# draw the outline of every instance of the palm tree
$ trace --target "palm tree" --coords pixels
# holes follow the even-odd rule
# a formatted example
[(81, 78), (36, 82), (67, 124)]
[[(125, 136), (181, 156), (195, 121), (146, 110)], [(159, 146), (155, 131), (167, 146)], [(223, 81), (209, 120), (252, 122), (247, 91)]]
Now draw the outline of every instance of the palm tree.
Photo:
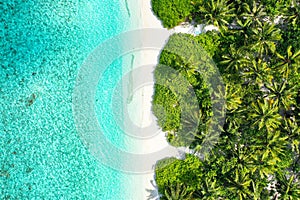
[(300, 24), (300, 5), (299, 1), (295, 0), (290, 0), (290, 4), (292, 5), (286, 7), (283, 11), (284, 13), (285, 22), (290, 23), (294, 26), (296, 26)]
[(244, 11), (242, 15), (241, 14), (241, 19), (244, 19), (249, 22), (249, 26), (253, 27), (262, 26), (262, 22), (263, 20), (267, 15), (267, 14), (263, 5), (257, 5), (257, 1), (251, 1), (251, 3), (246, 3), (248, 2), (243, 3), (243, 7)]
[(291, 145), (292, 151), (296, 154), (300, 155), (300, 137), (299, 139), (300, 132), (300, 128), (297, 123), (293, 118), (285, 118), (282, 125), (281, 130), (284, 133), (289, 136), (289, 142)]
[(252, 34), (251, 39), (253, 40), (252, 49), (258, 52), (258, 53), (261, 58), (263, 54), (268, 55), (269, 52), (274, 53), (276, 50), (276, 44), (281, 38), (280, 28), (279, 30), (277, 27), (276, 29), (274, 24), (270, 24), (266, 22), (265, 22), (260, 25), (252, 29)]
[[(251, 168), (251, 166), (247, 163), (249, 163), (253, 160), (252, 159), (251, 155), (256, 152), (249, 148), (249, 147), (247, 135), (246, 135), (244, 130), (240, 131), (234, 130), (233, 129), (228, 136), (229, 139), (227, 140), (226, 145), (230, 147), (230, 149), (226, 152), (227, 156), (231, 157), (231, 159), (228, 159), (228, 163), (238, 170), (242, 170), (246, 172), (250, 172)], [(222, 173), (231, 170), (229, 166), (225, 165), (223, 165), (222, 169)]]
[(249, 140), (251, 145), (249, 146), (251, 154), (250, 153), (250, 158), (247, 159), (247, 168), (250, 172), (252, 176), (256, 177), (258, 179), (265, 179), (271, 174), (275, 172), (283, 165), (282, 160), (286, 154), (288, 143), (288, 137), (284, 134), (279, 131), (268, 132), (267, 130), (255, 130)]
[(247, 54), (245, 50), (241, 48), (236, 48), (235, 46), (231, 45), (230, 44), (229, 53), (226, 55), (222, 56), (223, 60), (219, 63), (222, 65), (225, 65), (225, 70), (229, 73), (238, 73), (250, 62), (248, 58), (247, 59)]
[(275, 133), (266, 133), (265, 141), (261, 141), (261, 149), (262, 155), (261, 160), (262, 162), (266, 162), (271, 165), (275, 165), (277, 163), (281, 161), (282, 160), (278, 157), (284, 155), (287, 146), (288, 140), (287, 142), (288, 137), (286, 136), (282, 136), (280, 131), (276, 131)]
[(243, 112), (237, 111), (231, 113), (230, 112), (226, 113), (226, 119), (225, 128), (226, 132), (234, 134), (236, 133), (239, 128), (240, 130), (243, 125), (244, 119), (244, 117)]
[(244, 20), (246, 19), (241, 19), (237, 18), (235, 23), (239, 27), (235, 30), (241, 35), (239, 35), (241, 39), (243, 42), (242, 44), (245, 46), (247, 46), (249, 37), (251, 36), (251, 30), (252, 28), (250, 27), (251, 23), (251, 20), (248, 19)]
[[(261, 156), (260, 154), (256, 154), (254, 155), (253, 156), (253, 161), (248, 163), (250, 169), (250, 173), (257, 179), (265, 180), (263, 179), (265, 179), (272, 174), (274, 174), (275, 171), (276, 173), (276, 169), (274, 165), (266, 163), (262, 161), (261, 160)], [(259, 153), (261, 152), (257, 152), (255, 153)]]
[(198, 68), (197, 67), (197, 66), (190, 64), (182, 64), (179, 69), (179, 72), (183, 74), (181, 75), (187, 76), (185, 77), (190, 77), (196, 74)]
[(268, 132), (272, 132), (278, 128), (282, 121), (282, 117), (279, 114), (278, 108), (275, 103), (271, 100), (263, 99), (263, 101), (258, 100), (258, 101), (254, 103), (255, 102), (252, 103), (249, 111), (249, 120), (254, 122), (253, 123), (252, 125), (256, 125), (258, 126), (258, 130), (265, 128)]
[(258, 180), (252, 181), (253, 198), (253, 200), (268, 199), (270, 194), (270, 190), (269, 192), (266, 187), (264, 182), (260, 180), (256, 179)]
[(290, 86), (287, 82), (286, 80), (282, 80), (281, 84), (277, 82), (273, 80), (270, 82), (264, 84), (265, 88), (268, 89), (268, 98), (273, 99), (279, 108), (280, 109), (284, 109), (279, 111), (282, 112), (282, 111), (285, 113), (280, 113), (283, 115), (290, 110), (292, 105), (296, 105), (296, 102), (295, 97), (297, 94), (297, 90), (295, 90), (295, 86)]
[(234, 10), (235, 10), (232, 6), (232, 4), (227, 5), (227, 1), (225, 0), (209, 0), (207, 1), (203, 1), (203, 4), (198, 7), (198, 11), (195, 13), (201, 18), (205, 20), (206, 24), (212, 24), (217, 27), (221, 30), (226, 30), (228, 29), (228, 25), (231, 19), (235, 16), (234, 14)]
[(261, 19), (265, 18), (266, 14), (264, 7), (261, 5), (257, 6), (256, 1), (251, 1), (251, 3), (243, 2), (245, 3), (240, 2), (237, 7), (240, 13), (237, 17), (235, 22), (237, 26), (238, 27), (234, 30), (239, 32), (241, 37), (243, 41), (244, 46), (247, 46), (249, 42), (249, 38), (252, 34), (253, 36), (252, 29), (262, 25), (263, 20)]
[(202, 114), (201, 110), (197, 111), (194, 109), (189, 111), (187, 112), (189, 113), (184, 113), (184, 115), (182, 117), (182, 121), (183, 125), (181, 126), (185, 127), (185, 131), (188, 131), (197, 130), (202, 118), (203, 118), (203, 114)]
[(235, 198), (231, 198), (233, 199), (237, 199), (242, 200), (251, 199), (252, 193), (250, 190), (250, 187), (252, 180), (249, 175), (251, 175), (243, 170), (241, 170), (235, 169), (233, 177), (228, 176), (226, 179), (228, 183), (226, 186), (229, 192), (232, 193)]
[(283, 75), (284, 73), (284, 78), (287, 80), (289, 77), (291, 73), (295, 73), (300, 63), (300, 50), (299, 50), (294, 53), (292, 51), (292, 46), (290, 46), (287, 48), (286, 55), (281, 55), (278, 53), (276, 53), (276, 54), (280, 61), (279, 62), (276, 66)]
[(233, 113), (234, 112), (241, 107), (242, 101), (242, 99), (241, 99), (243, 91), (242, 90), (242, 86), (239, 84), (233, 84), (235, 85), (230, 84), (226, 84), (225, 91), (226, 89), (226, 106), (227, 112)]
[(281, 199), (286, 200), (296, 200), (300, 199), (300, 183), (298, 179), (299, 177), (294, 176), (296, 175), (289, 174), (285, 174), (277, 173), (276, 176), (277, 182), (276, 186), (276, 190), (280, 193)]
[(167, 200), (186, 200), (191, 199), (192, 193), (193, 192), (188, 192), (187, 187), (182, 184), (177, 183), (175, 186), (173, 185), (168, 186), (165, 190), (165, 192), (164, 194)]
[(261, 87), (265, 81), (266, 80), (274, 78), (270, 75), (271, 70), (268, 65), (267, 63), (260, 59), (257, 61), (253, 59), (244, 69), (243, 73), (242, 71), (242, 76), (245, 80), (246, 83), (255, 84)]
[(210, 200), (214, 200), (219, 198), (224, 195), (224, 191), (221, 186), (218, 185), (217, 180), (208, 176), (204, 176), (203, 180), (200, 185), (201, 185), (201, 189), (198, 190), (193, 193), (193, 197), (198, 198), (196, 199)]
[(203, 115), (201, 110), (197, 111), (195, 109), (187, 112), (188, 113), (183, 113), (181, 120), (181, 123), (182, 121), (181, 127), (176, 136), (178, 138), (174, 138), (174, 142), (175, 141), (179, 139), (190, 147), (191, 149), (202, 142), (203, 138), (206, 133), (206, 127), (208, 127), (208, 123), (203, 123)]

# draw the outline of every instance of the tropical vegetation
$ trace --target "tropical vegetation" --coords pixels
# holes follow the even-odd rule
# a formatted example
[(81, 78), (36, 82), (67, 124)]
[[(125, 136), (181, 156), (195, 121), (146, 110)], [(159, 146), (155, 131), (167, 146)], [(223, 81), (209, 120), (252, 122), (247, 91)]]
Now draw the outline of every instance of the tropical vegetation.
[[(154, 0), (156, 1), (152, 1), (152, 7), (155, 14), (161, 19), (163, 19), (162, 22), (165, 27), (170, 28), (171, 28), (185, 21), (189, 18), (191, 11), (193, 8), (191, 4), (190, 5), (190, 0)], [(170, 12), (170, 9), (172, 9), (172, 12)]]
[[(197, 24), (216, 25), (219, 31), (209, 31), (196, 36), (188, 34), (176, 34), (172, 35), (160, 55), (159, 63), (155, 71), (155, 91), (153, 99), (153, 111), (157, 118), (158, 123), (167, 134), (167, 140), (171, 145), (188, 147), (191, 151), (182, 159), (171, 158), (159, 161), (156, 167), (156, 181), (162, 199), (258, 199), (300, 199), (300, 59), (300, 27), (299, 16), (300, 0), (269, 0), (251, 1), (197, 0), (184, 2), (192, 7), (189, 12), (181, 15), (180, 20), (169, 22), (165, 21), (166, 17), (171, 14), (180, 16), (173, 10), (180, 10), (175, 2), (170, 0), (152, 0), (152, 6), (159, 1), (162, 7), (166, 4), (172, 6), (163, 11), (166, 15), (156, 15), (162, 20), (165, 27), (171, 28), (185, 21)], [(219, 115), (224, 117), (224, 123), (220, 123), (221, 127), (212, 131), (216, 114), (214, 106), (219, 97), (223, 97), (226, 101), (225, 105), (226, 115)], [(218, 87), (214, 88), (206, 76), (210, 76), (213, 64), (218, 68), (220, 79), (223, 84), (217, 83)], [(207, 153), (202, 151), (207, 143), (207, 138), (216, 138)], [(160, 7), (153, 7), (154, 13), (158, 14)], [(200, 46), (204, 51), (195, 51)], [(196, 105), (193, 101), (193, 96), (196, 100)], [(183, 78), (188, 84), (184, 83)]]

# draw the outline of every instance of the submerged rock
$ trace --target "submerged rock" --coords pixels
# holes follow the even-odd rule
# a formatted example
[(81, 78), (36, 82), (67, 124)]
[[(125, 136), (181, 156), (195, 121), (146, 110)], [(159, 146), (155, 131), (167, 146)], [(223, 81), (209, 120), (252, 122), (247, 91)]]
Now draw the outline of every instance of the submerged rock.
[(34, 93), (32, 94), (31, 94), (29, 98), (27, 100), (26, 106), (31, 106), (35, 101), (37, 97)]
[(6, 170), (2, 169), (1, 171), (0, 169), (0, 176), (2, 176), (8, 178), (10, 177), (10, 173)]

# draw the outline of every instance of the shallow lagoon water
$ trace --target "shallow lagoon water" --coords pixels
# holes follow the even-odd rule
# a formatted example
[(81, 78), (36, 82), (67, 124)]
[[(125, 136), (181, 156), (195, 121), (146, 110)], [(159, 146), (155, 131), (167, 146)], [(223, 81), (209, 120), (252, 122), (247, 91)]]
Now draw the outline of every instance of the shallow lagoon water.
[[(90, 52), (99, 44), (105, 40), (125, 30), (126, 26), (124, 22), (124, 8), (120, 6), (119, 0), (92, 0), (88, 1), (72, 0), (33, 0), (29, 1), (16, 0), (0, 2), (0, 49), (0, 106), (0, 199), (129, 199), (124, 193), (126, 182), (126, 175), (103, 165), (94, 159), (85, 148), (77, 134), (72, 115), (72, 93), (77, 74), (81, 64)], [(121, 66), (121, 59), (110, 66), (107, 75), (111, 80), (100, 84), (100, 94), (102, 84), (115, 83), (122, 73)], [(115, 145), (123, 145), (122, 137), (117, 137), (113, 134), (108, 134)], [(109, 106), (110, 97), (103, 100)]]

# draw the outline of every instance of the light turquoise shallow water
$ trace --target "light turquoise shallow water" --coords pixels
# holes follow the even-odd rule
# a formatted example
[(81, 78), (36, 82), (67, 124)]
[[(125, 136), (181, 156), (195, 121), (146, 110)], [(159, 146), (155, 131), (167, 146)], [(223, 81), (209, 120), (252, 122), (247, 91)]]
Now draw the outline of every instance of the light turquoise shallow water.
[[(124, 11), (119, 5), (119, 0), (30, 0), (26, 1), (20, 0), (0, 1), (0, 113), (0, 199), (129, 199), (123, 195), (126, 183), (126, 175), (102, 165), (93, 158), (82, 144), (76, 131), (72, 115), (72, 91), (80, 65), (90, 52), (101, 42), (127, 29), (124, 23)], [(101, 88), (111, 86), (122, 76), (121, 63), (120, 59), (108, 69), (106, 75), (110, 79), (106, 82), (100, 83), (99, 90), (101, 95)], [(109, 135), (115, 145), (123, 145), (122, 137), (116, 136), (112, 131)], [(106, 98), (106, 105), (110, 104), (110, 98)], [(97, 113), (101, 113), (101, 108), (97, 106)]]

